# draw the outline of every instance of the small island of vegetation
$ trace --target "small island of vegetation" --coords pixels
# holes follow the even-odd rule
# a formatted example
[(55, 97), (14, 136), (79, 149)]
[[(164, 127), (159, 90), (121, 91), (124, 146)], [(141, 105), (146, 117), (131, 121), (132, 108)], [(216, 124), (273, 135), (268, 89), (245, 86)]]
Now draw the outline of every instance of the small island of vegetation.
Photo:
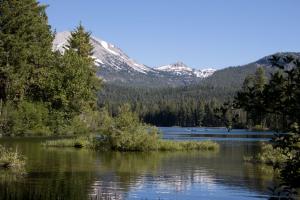
[(107, 151), (107, 150), (116, 151), (172, 151), (195, 150), (217, 150), (219, 146), (217, 143), (210, 141), (173, 141), (160, 139), (161, 137), (157, 128), (143, 123), (140, 121), (137, 115), (131, 111), (129, 105), (125, 105), (119, 109), (119, 114), (112, 118), (107, 112), (103, 111), (99, 117), (99, 123), (98, 125), (99, 129), (95, 134), (87, 136), (81, 136), (73, 138), (47, 141), (43, 143), (44, 146), (49, 147), (65, 147), (84, 148), (88, 148)]

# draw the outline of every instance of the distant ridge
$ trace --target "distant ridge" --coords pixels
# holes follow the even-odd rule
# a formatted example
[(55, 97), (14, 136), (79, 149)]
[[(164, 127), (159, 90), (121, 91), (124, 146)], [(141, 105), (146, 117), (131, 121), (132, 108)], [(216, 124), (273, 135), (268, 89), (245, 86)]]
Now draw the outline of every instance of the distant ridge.
[[(124, 53), (120, 48), (101, 39), (91, 36), (91, 42), (94, 47), (94, 52), (93, 57), (95, 60), (95, 65), (99, 67), (98, 74), (101, 77), (107, 82), (116, 84), (136, 86), (160, 87), (167, 86), (173, 87), (194, 84), (211, 75), (215, 70), (211, 69), (205, 70), (198, 70), (187, 67), (181, 69), (179, 68), (172, 70), (172, 67), (168, 70), (164, 70), (161, 68), (152, 68), (137, 62)], [(53, 50), (57, 50), (63, 52), (68, 43), (68, 39), (71, 35), (69, 31), (65, 31), (56, 34), (53, 44)], [(186, 73), (189, 69), (192, 73)], [(169, 65), (176, 67), (176, 63), (175, 65)]]
[[(281, 52), (264, 57), (254, 62), (244, 65), (226, 68), (218, 70), (211, 68), (200, 70), (191, 68), (182, 62), (161, 66), (154, 68), (139, 63), (132, 59), (119, 48), (101, 39), (91, 36), (91, 42), (94, 47), (94, 52), (93, 57), (95, 60), (95, 64), (98, 68), (97, 74), (101, 77), (109, 84), (113, 84), (122, 86), (158, 88), (163, 87), (174, 87), (187, 86), (199, 84), (203, 84), (215, 87), (240, 87), (246, 76), (254, 73), (257, 67), (264, 67), (267, 73), (275, 70), (271, 68), (269, 60), (272, 55), (292, 55), (296, 57), (300, 57), (300, 53), (296, 52)], [(56, 34), (53, 44), (53, 50), (57, 50), (63, 52), (70, 36), (70, 31), (64, 31)]]

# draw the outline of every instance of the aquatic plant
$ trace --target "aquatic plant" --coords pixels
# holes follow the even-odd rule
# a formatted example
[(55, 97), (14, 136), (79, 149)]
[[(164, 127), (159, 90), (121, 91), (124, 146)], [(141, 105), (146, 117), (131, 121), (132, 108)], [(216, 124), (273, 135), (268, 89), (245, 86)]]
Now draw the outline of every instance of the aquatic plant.
[(7, 169), (20, 169), (20, 170), (24, 168), (25, 164), (25, 159), (17, 150), (13, 151), (12, 149), (8, 149), (0, 145), (0, 168)]
[(219, 145), (217, 143), (210, 141), (175, 141), (165, 140), (161, 140), (159, 141), (158, 150), (163, 151), (179, 151), (198, 150), (217, 150), (219, 149)]
[(93, 140), (95, 140), (91, 137), (83, 136), (79, 136), (81, 137), (68, 138), (52, 140), (49, 140), (41, 144), (44, 146), (49, 147), (68, 147), (81, 148), (85, 147), (86, 148), (92, 148), (93, 146)]
[(111, 143), (107, 143), (106, 140), (102, 140), (96, 137), (92, 138), (84, 137), (64, 139), (52, 140), (41, 143), (46, 147), (63, 147), (86, 148), (108, 151), (118, 151), (122, 152), (129, 151), (143, 152), (154, 151), (181, 151), (200, 150), (207, 151), (214, 150), (218, 150), (220, 146), (216, 143), (211, 141), (173, 141), (167, 140), (157, 139), (153, 136), (149, 135), (145, 137), (139, 137), (132, 140), (129, 138), (124, 139), (122, 138), (113, 138), (116, 140)]
[(245, 161), (250, 162), (262, 163), (276, 166), (281, 165), (287, 161), (288, 157), (289, 156), (284, 153), (284, 150), (278, 147), (275, 147), (271, 144), (267, 144), (263, 143), (262, 145), (261, 143), (261, 153), (258, 154), (258, 155), (250, 157), (246, 156), (244, 158)]

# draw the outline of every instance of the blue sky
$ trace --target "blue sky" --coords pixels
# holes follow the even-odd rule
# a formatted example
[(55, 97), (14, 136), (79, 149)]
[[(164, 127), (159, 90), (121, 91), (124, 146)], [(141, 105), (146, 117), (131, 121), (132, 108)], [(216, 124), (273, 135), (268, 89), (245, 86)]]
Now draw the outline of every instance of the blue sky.
[(262, 57), (276, 52), (289, 51), (300, 51), (300, 28), (299, 24), (300, 14), (300, 0), (294, 0), (83, 0), (40, 0), (40, 2), (49, 5), (47, 12), (51, 26), (58, 31), (71, 30), (81, 21), (93, 35), (116, 45), (137, 61), (150, 66), (157, 66), (182, 61), (193, 68), (204, 68), (209, 67), (220, 68), (245, 64), (256, 60)]

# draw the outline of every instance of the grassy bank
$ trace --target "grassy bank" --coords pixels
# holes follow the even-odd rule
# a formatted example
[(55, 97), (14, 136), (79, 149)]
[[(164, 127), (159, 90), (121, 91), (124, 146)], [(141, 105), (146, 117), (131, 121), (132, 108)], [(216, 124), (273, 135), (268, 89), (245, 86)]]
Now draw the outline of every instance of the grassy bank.
[(80, 138), (60, 139), (47, 141), (41, 144), (46, 147), (63, 147), (82, 148), (86, 148), (98, 150), (111, 151), (135, 151), (139, 152), (156, 151), (188, 151), (192, 150), (205, 151), (209, 151), (218, 150), (220, 146), (216, 143), (211, 141), (174, 141), (158, 139), (155, 142), (149, 143), (149, 140), (140, 141), (136, 143), (132, 142), (127, 143), (127, 145), (117, 147), (100, 139), (93, 138), (89, 137), (78, 137)]
[(12, 169), (19, 170), (23, 169), (25, 165), (25, 161), (24, 157), (20, 154), (19, 154), (17, 150), (15, 151), (11, 151), (13, 150), (5, 148), (2, 146), (0, 146), (0, 169)]

